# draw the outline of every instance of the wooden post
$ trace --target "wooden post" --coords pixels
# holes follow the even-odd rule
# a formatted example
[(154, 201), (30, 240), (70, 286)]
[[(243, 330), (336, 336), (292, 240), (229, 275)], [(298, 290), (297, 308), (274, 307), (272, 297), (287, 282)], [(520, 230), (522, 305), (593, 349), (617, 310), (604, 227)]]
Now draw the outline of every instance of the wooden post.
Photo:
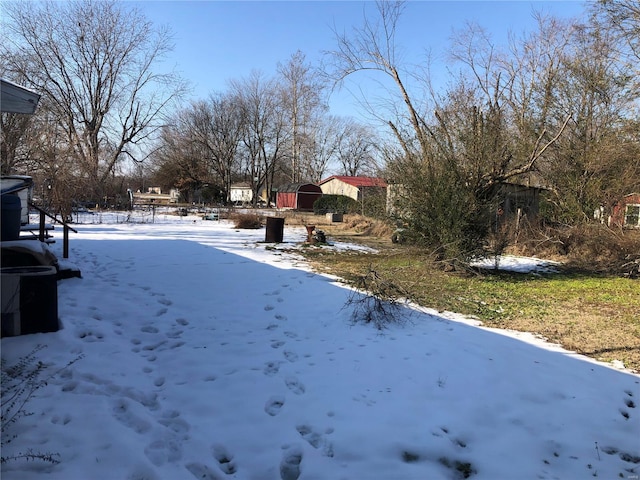
[(46, 228), (45, 221), (45, 213), (42, 211), (40, 211), (39, 218), (39, 241), (44, 242), (45, 240), (45, 226)]
[(69, 228), (65, 223), (63, 227), (63, 258), (66, 258), (65, 259), (69, 257)]

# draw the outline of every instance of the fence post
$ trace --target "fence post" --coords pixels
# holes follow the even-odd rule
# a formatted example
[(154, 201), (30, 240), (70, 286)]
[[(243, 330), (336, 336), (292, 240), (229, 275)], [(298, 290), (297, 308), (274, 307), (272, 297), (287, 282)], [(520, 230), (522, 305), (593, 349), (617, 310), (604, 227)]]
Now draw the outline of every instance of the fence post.
[(66, 258), (65, 259), (69, 257), (69, 228), (65, 223), (63, 227), (63, 258)]
[(40, 211), (39, 216), (39, 241), (44, 242), (45, 240), (45, 215), (43, 211)]

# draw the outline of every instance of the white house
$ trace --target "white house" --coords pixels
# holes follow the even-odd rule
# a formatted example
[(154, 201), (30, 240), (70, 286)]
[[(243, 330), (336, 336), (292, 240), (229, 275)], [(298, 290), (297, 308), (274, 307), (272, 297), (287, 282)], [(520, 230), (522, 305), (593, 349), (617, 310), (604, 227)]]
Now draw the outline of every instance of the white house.
[(250, 183), (237, 183), (230, 186), (230, 201), (234, 204), (250, 204), (253, 199), (253, 192)]

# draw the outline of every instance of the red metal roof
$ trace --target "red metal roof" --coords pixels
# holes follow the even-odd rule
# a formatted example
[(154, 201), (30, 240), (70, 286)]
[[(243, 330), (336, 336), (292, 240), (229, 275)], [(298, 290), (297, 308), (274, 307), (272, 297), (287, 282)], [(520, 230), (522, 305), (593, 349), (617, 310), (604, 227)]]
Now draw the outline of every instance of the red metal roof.
[(350, 176), (346, 176), (334, 175), (320, 182), (320, 186), (321, 185), (333, 179), (336, 179), (348, 184), (354, 186), (358, 188), (363, 187), (387, 187), (387, 183), (384, 179), (376, 177)]

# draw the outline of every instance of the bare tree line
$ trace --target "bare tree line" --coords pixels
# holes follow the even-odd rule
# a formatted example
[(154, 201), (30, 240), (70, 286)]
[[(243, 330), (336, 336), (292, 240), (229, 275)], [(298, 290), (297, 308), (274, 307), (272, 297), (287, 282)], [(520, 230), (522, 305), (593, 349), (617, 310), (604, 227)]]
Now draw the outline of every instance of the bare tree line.
[[(172, 48), (171, 32), (153, 27), (138, 11), (116, 1), (82, 2), (26, 2), (7, 5), (3, 26), (8, 38), (1, 47), (2, 75), (43, 93), (38, 113), (28, 120), (9, 114), (2, 114), (2, 173), (35, 173), (60, 204), (66, 199), (99, 199), (127, 188), (123, 175), (132, 161), (139, 163), (138, 177), (148, 177), (165, 187), (178, 187), (193, 200), (197, 191), (211, 200), (229, 201), (230, 185), (241, 180), (250, 184), (256, 200), (261, 190), (269, 191), (287, 182), (318, 181), (330, 173), (382, 175), (402, 187), (399, 196), (419, 237), (428, 243), (460, 246), (462, 238), (475, 245), (488, 223), (483, 213), (494, 199), (495, 187), (503, 182), (536, 182), (548, 191), (545, 215), (556, 222), (572, 223), (586, 220), (601, 204), (608, 207), (623, 194), (639, 189), (640, 160), (638, 98), (640, 87), (638, 66), (639, 10), (633, 0), (604, 0), (591, 4), (586, 20), (567, 22), (537, 14), (537, 30), (512, 38), (508, 46), (499, 48), (479, 25), (469, 24), (454, 36), (449, 51), (451, 75), (444, 90), (431, 85), (430, 66), (401, 63), (396, 36), (405, 7), (403, 2), (379, 2), (374, 14), (348, 34), (336, 33), (336, 43), (322, 67), (309, 64), (303, 52), (296, 52), (270, 76), (258, 71), (230, 80), (227, 89), (185, 105), (186, 83), (174, 72), (160, 73), (159, 63)], [(378, 130), (349, 118), (331, 116), (327, 106), (328, 92), (356, 74), (390, 81), (392, 88), (381, 101), (365, 96), (361, 103), (391, 136), (381, 137)], [(384, 164), (373, 161), (383, 155)]]
[[(386, 78), (395, 86), (396, 100), (380, 111), (380, 103), (370, 112), (386, 122), (396, 141), (397, 148), (388, 152), (387, 177), (400, 187), (394, 196), (402, 219), (415, 240), (436, 247), (443, 258), (465, 257), (482, 248), (491, 231), (491, 216), (499, 207), (496, 189), (505, 182), (537, 185), (546, 189), (545, 218), (570, 225), (589, 219), (600, 205), (610, 210), (617, 198), (640, 188), (639, 78), (637, 57), (640, 19), (637, 5), (630, 1), (607, 0), (592, 4), (587, 22), (564, 22), (537, 14), (537, 30), (520, 37), (513, 36), (507, 50), (498, 48), (484, 29), (471, 23), (454, 36), (448, 55), (458, 70), (443, 93), (434, 89), (426, 72), (398, 62), (396, 32), (405, 4), (401, 2), (377, 2), (377, 17), (364, 19), (362, 26), (347, 34), (337, 35), (337, 47), (332, 53), (332, 78), (339, 83), (357, 73)], [(426, 100), (415, 91), (428, 91)]]

